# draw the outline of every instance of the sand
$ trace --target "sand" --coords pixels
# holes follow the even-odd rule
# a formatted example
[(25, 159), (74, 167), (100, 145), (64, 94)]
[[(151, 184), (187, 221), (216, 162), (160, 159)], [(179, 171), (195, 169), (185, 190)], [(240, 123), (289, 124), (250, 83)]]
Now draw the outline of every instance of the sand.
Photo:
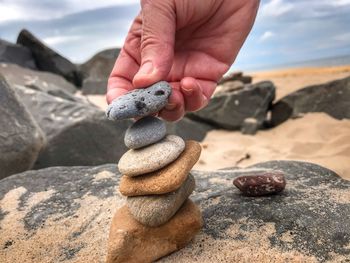
[(210, 131), (202, 143), (203, 148), (201, 156), (199, 161), (194, 168), (200, 170), (211, 170), (234, 166), (245, 167), (260, 162), (272, 160), (293, 160), (306, 161), (318, 164), (328, 168), (336, 172), (344, 178), (350, 180), (350, 120), (336, 120), (328, 115), (323, 113), (310, 113), (299, 119), (292, 119), (271, 130), (264, 131), (260, 131), (254, 136), (244, 135), (239, 132), (216, 130)]

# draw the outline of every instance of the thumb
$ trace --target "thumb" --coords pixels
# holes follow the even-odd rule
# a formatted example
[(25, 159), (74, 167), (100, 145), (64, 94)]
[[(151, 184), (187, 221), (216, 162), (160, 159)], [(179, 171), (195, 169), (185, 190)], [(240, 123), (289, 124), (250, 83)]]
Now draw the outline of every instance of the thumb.
[(176, 18), (173, 1), (155, 0), (142, 0), (141, 3), (142, 26), (141, 39), (141, 65), (139, 70), (133, 78), (133, 84), (135, 88), (148, 86), (154, 83), (165, 79), (169, 73), (173, 64), (176, 23)]

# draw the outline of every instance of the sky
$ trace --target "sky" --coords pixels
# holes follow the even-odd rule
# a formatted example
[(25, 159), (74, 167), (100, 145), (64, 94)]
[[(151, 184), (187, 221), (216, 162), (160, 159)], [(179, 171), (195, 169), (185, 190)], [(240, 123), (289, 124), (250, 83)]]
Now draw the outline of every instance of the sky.
[[(255, 24), (236, 61), (232, 68), (247, 70), (270, 68), (281, 65), (286, 65), (298, 62), (330, 57), (339, 57), (350, 56), (350, 0), (262, 0), (260, 6)], [(28, 29), (51, 47), (74, 62), (81, 63), (85, 61), (98, 51), (108, 48), (122, 46), (126, 35), (133, 19), (140, 10), (139, 0), (0, 0), (0, 38), (14, 43), (21, 28)]]

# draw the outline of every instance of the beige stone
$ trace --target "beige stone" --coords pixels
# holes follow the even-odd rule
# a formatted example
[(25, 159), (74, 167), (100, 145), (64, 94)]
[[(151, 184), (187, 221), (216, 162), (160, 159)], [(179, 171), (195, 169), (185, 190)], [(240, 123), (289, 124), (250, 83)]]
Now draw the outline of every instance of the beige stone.
[(159, 227), (148, 227), (141, 224), (133, 218), (126, 205), (117, 211), (113, 218), (109, 235), (107, 263), (119, 263), (123, 262), (134, 263), (143, 263), (152, 262), (171, 253), (184, 247), (195, 235), (201, 228), (203, 224), (201, 214), (199, 209), (191, 200), (187, 200), (173, 218), (165, 224)]
[(185, 143), (181, 137), (174, 135), (168, 135), (162, 140), (156, 143), (144, 148), (138, 149), (132, 149), (128, 151), (123, 155), (119, 161), (118, 166), (120, 172), (125, 175), (130, 176), (136, 176), (158, 170), (164, 167), (178, 158), (178, 157), (183, 151), (185, 147)]
[(167, 166), (155, 172), (140, 176), (134, 177), (122, 176), (119, 187), (121, 194), (128, 196), (132, 196), (156, 194), (163, 194), (175, 191), (177, 189), (181, 186), (186, 179), (191, 169), (198, 160), (201, 152), (201, 147), (199, 143), (195, 141), (186, 141), (185, 149), (179, 157), (179, 158)]

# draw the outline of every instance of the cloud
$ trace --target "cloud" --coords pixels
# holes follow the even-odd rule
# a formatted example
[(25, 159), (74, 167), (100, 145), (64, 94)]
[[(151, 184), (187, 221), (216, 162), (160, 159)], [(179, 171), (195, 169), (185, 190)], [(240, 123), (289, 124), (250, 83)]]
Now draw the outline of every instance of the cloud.
[(270, 0), (270, 1), (262, 5), (261, 9), (260, 10), (260, 15), (264, 17), (278, 17), (285, 14), (293, 9), (294, 5), (291, 3), (287, 2), (283, 0)]
[(259, 39), (259, 42), (263, 42), (273, 37), (274, 36), (276, 36), (274, 35), (276, 34), (271, 31), (265, 31), (261, 36)]
[(119, 6), (132, 5), (140, 2), (137, 0), (62, 0), (58, 1), (46, 0), (1, 0), (0, 2), (1, 6), (0, 11), (0, 23), (19, 20), (48, 20), (63, 17), (67, 15), (77, 13), (106, 7)]
[(79, 36), (51, 36), (53, 37), (48, 37), (41, 39), (48, 45), (56, 45), (65, 43), (69, 43), (71, 42), (80, 40), (83, 37)]

